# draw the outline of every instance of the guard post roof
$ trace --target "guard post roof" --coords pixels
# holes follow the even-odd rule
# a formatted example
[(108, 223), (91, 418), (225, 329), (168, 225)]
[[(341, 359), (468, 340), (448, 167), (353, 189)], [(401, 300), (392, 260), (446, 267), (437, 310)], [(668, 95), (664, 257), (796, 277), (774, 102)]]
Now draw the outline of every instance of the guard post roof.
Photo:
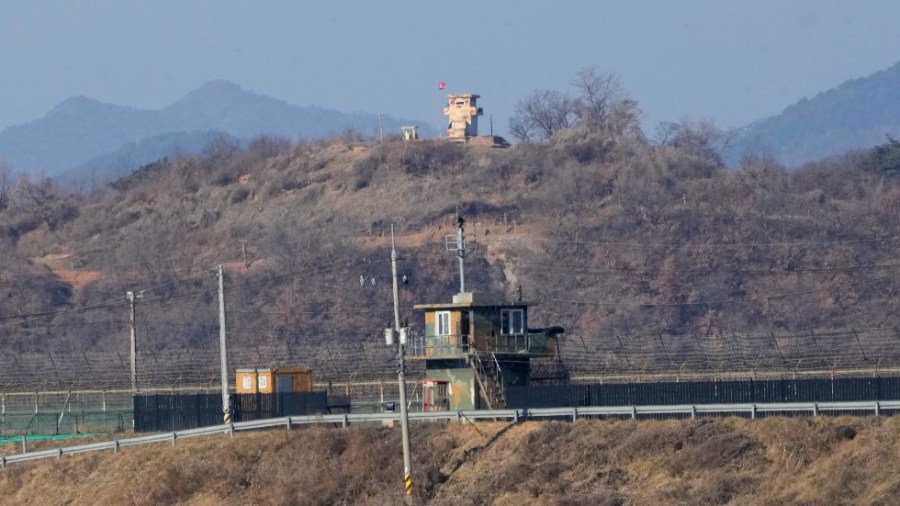
[(478, 292), (462, 292), (454, 295), (452, 303), (422, 304), (415, 304), (413, 309), (428, 310), (438, 310), (455, 309), (479, 307), (512, 307), (533, 306), (537, 304), (524, 301), (508, 302), (493, 294)]

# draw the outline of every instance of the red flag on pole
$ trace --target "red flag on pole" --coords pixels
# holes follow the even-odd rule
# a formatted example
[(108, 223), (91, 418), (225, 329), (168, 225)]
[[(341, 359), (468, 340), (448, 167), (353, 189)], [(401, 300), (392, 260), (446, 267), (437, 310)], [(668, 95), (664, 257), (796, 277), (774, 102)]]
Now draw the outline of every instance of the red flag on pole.
[(441, 81), (440, 81), (438, 85), (438, 89), (441, 90), (445, 89), (445, 82)]

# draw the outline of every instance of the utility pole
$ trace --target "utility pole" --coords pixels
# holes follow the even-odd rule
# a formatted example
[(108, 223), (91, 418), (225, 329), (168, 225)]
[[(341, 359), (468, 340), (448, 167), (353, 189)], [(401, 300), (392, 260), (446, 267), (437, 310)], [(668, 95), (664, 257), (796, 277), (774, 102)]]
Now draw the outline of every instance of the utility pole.
[(130, 356), (131, 378), (131, 389), (133, 397), (137, 393), (136, 366), (136, 335), (135, 312), (135, 293), (132, 291), (128, 291), (125, 296), (129, 302), (130, 308)]
[(392, 249), (391, 256), (393, 300), (394, 308), (394, 329), (387, 329), (386, 334), (387, 345), (392, 345), (394, 335), (398, 335), (398, 379), (403, 455), (405, 500), (406, 504), (412, 504), (412, 491), (413, 483), (411, 475), (411, 464), (408, 413), (406, 395), (404, 349), (407, 342), (407, 329), (401, 327), (399, 312), (398, 277), (397, 270), (397, 263), (398, 257), (394, 241), (393, 224), (391, 230)]
[(380, 112), (378, 115), (379, 126), (380, 136), (380, 140), (381, 144), (384, 144), (384, 135), (382, 123), (382, 115)]
[(219, 264), (216, 269), (218, 277), (219, 318), (220, 340), (221, 375), (222, 389), (222, 400), (224, 420), (225, 424), (231, 424), (231, 414), (229, 402), (229, 397), (227, 367), (227, 358), (225, 316), (224, 283), (223, 267)]
[(464, 267), (465, 248), (464, 235), (464, 229), (463, 229), (465, 221), (461, 216), (457, 216), (457, 254), (459, 263), (460, 283), (460, 293), (465, 293)]

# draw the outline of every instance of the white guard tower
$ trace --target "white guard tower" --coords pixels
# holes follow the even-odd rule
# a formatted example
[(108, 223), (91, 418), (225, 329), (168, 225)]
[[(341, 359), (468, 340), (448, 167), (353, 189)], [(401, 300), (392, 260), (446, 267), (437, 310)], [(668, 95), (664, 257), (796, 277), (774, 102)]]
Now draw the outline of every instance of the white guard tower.
[(444, 113), (449, 119), (447, 135), (448, 139), (457, 141), (464, 142), (469, 138), (477, 136), (477, 122), (478, 116), (483, 115), (483, 109), (477, 106), (477, 101), (479, 95), (468, 93), (462, 94), (452, 94), (447, 96), (448, 102), (448, 106), (444, 108)]

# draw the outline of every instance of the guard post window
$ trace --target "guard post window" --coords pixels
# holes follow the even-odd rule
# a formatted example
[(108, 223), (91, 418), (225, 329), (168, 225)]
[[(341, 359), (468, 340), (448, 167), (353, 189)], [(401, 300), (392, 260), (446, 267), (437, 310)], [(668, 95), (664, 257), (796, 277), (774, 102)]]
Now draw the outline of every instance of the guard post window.
[(511, 335), (524, 334), (525, 330), (524, 315), (524, 309), (503, 309), (501, 312), (501, 334), (506, 335)]
[(450, 335), (450, 311), (441, 311), (436, 313), (436, 330), (437, 335)]

